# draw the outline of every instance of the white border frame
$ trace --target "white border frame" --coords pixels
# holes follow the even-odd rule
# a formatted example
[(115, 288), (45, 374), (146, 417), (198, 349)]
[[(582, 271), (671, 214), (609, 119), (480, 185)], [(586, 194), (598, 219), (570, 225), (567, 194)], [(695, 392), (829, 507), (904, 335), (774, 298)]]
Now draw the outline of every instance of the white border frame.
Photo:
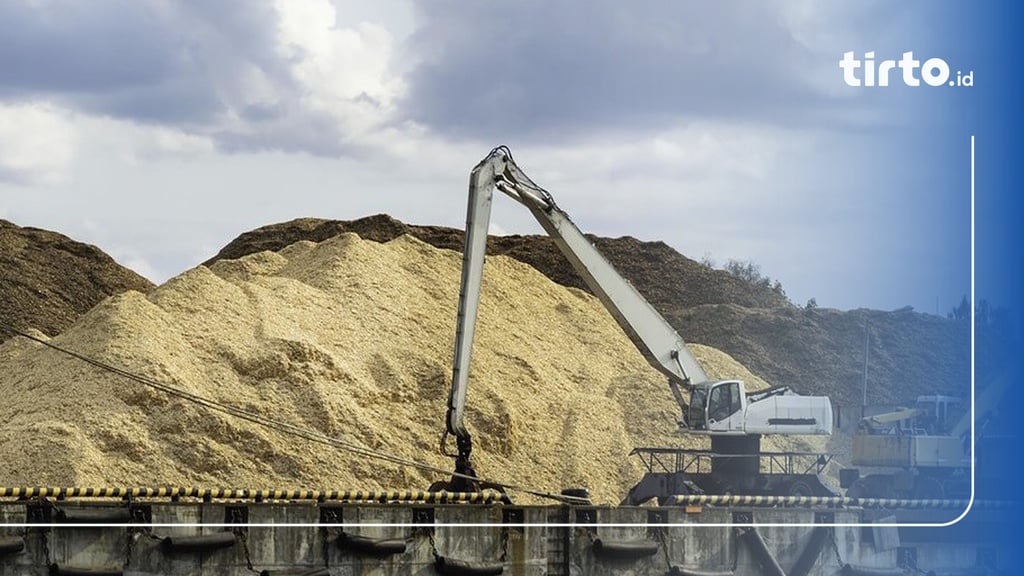
[[(975, 135), (970, 136), (970, 244), (971, 248), (970, 263), (970, 322), (971, 420), (970, 424), (971, 438), (971, 464), (970, 469), (971, 483), (970, 498), (965, 509), (957, 518), (945, 523), (763, 523), (754, 522), (747, 524), (725, 523), (702, 523), (694, 522), (657, 524), (658, 527), (683, 527), (699, 529), (706, 527), (924, 527), (932, 528), (953, 526), (965, 518), (974, 506), (975, 498), (975, 307)], [(574, 523), (449, 523), (415, 524), (411, 522), (395, 523), (376, 523), (370, 522), (325, 524), (317, 523), (252, 523), (238, 524), (216, 523), (73, 523), (51, 523), (45, 524), (35, 523), (3, 524), (7, 527), (68, 528), (139, 527), (334, 527), (354, 526), (377, 527), (461, 527), (470, 528), (493, 527), (605, 527), (612, 528), (635, 527), (651, 527), (650, 523), (604, 523), (588, 524)], [(204, 502), (197, 505), (209, 505)], [(416, 505), (410, 502), (405, 505)]]

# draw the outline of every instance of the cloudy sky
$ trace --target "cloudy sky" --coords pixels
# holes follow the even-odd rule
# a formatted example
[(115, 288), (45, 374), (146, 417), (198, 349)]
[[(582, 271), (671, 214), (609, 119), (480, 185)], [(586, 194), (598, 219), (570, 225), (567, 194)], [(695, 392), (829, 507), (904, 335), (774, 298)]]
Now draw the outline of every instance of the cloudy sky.
[[(837, 63), (846, 50), (897, 58), (905, 50), (946, 59), (953, 70), (972, 65), (962, 54), (957, 15), (935, 2), (829, 2), (539, 1), (508, 2), (295, 0), (0, 0), (0, 217), (21, 225), (49, 228), (95, 245), (157, 283), (207, 259), (238, 234), (258, 226), (305, 216), (348, 219), (385, 212), (409, 223), (463, 226), (468, 172), (494, 145), (508, 144), (526, 173), (547, 189), (585, 232), (663, 241), (692, 258), (752, 260), (781, 282), (794, 302), (842, 308), (913, 306), (920, 311), (945, 313), (968, 289), (969, 126), (970, 88), (849, 88)], [(493, 213), (495, 233), (540, 233), (526, 209), (500, 198)]]

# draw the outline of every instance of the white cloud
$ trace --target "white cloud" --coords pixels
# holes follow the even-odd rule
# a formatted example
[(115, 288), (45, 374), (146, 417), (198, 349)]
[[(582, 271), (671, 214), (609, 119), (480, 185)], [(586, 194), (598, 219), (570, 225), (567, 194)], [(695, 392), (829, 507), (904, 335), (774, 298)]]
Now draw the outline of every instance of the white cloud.
[(65, 182), (71, 177), (71, 168), (74, 160), (77, 135), (73, 120), (73, 114), (68, 111), (46, 103), (8, 104), (0, 103), (0, 180), (7, 180), (26, 185), (53, 185)]
[[(894, 175), (876, 162), (888, 156), (877, 138), (870, 144), (875, 155), (846, 156), (849, 139), (895, 117), (856, 103), (843, 92), (832, 54), (879, 12), (875, 4), (859, 9), (806, 4), (765, 4), (751, 12), (746, 4), (652, 3), (637, 11), (609, 1), (588, 4), (588, 27), (567, 35), (565, 23), (578, 23), (579, 6), (537, 3), (466, 5), (439, 1), (422, 6), (414, 31), (411, 3), (397, 0), (369, 4), (346, 0), (224, 0), (210, 4), (143, 0), (122, 11), (113, 0), (99, 0), (57, 28), (28, 5), (0, 4), (0, 28), (21, 52), (44, 54), (28, 68), (0, 54), (1, 93), (12, 100), (0, 105), (0, 195), (14, 190), (7, 215), (92, 241), (157, 281), (206, 259), (231, 238), (256, 226), (302, 216), (348, 219), (383, 212), (411, 223), (463, 226), (467, 172), (495, 145), (509, 143), (526, 172), (547, 188), (587, 233), (664, 240), (688, 255), (714, 251), (718, 258), (756, 259), (789, 285), (822, 281), (811, 269), (832, 250), (850, 275), (873, 276), (849, 232), (863, 212), (850, 211), (850, 204), (876, 205), (899, 184), (878, 179), (866, 184), (864, 171)], [(498, 194), (492, 233), (540, 233), (530, 214)], [(842, 122), (822, 131), (821, 107), (842, 113)], [(38, 48), (52, 46), (83, 48), (58, 60)], [(519, 94), (514, 106), (496, 106), (487, 98)], [(812, 291), (824, 302), (825, 288)]]
[(143, 155), (151, 157), (193, 158), (211, 155), (215, 150), (214, 142), (209, 138), (201, 135), (191, 134), (179, 129), (162, 127), (154, 127), (148, 130), (141, 130), (142, 141), (132, 149), (140, 150)]
[(278, 51), (286, 62), (290, 62), (292, 74), (302, 88), (302, 103), (310, 112), (327, 114), (338, 123), (339, 132), (347, 138), (360, 135), (378, 126), (393, 114), (395, 100), (405, 93), (405, 85), (401, 78), (390, 72), (395, 40), (386, 28), (379, 24), (363, 21), (350, 26), (341, 25), (334, 5), (327, 0), (276, 0), (275, 5), (280, 17), (278, 25)]

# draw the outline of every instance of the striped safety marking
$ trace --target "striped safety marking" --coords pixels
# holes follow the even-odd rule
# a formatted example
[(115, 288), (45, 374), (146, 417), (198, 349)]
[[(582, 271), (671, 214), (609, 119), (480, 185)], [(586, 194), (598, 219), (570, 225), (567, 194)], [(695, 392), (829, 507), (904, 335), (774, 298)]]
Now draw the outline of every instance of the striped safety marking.
[(0, 498), (162, 498), (175, 499), (179, 498), (249, 500), (303, 500), (357, 502), (404, 502), (489, 504), (502, 500), (503, 495), (495, 491), (466, 493), (462, 492), (391, 491), (355, 490), (338, 491), (251, 489), (205, 489), (193, 487), (134, 487), (130, 488), (116, 487), (93, 488), (77, 487), (0, 487)]
[[(711, 505), (800, 507), (823, 506), (837, 507), (842, 506), (872, 508), (890, 508), (913, 509), (925, 508), (940, 509), (965, 509), (968, 505), (968, 500), (911, 499), (856, 498), (840, 497), (790, 496), (713, 495), (678, 495), (671, 498), (671, 503), (677, 505)], [(975, 501), (973, 506), (977, 508), (998, 508), (1007, 507), (1009, 503), (996, 501)]]

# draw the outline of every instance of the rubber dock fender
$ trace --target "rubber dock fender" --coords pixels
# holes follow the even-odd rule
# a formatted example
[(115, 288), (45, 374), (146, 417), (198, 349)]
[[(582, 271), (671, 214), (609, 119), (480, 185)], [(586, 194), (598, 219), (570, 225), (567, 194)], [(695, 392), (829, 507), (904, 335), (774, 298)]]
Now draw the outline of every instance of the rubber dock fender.
[(49, 565), (49, 576), (123, 576), (123, 569), (119, 568), (93, 568), (60, 566), (54, 563)]
[(668, 572), (668, 576), (734, 576), (734, 571), (719, 571), (705, 570), (673, 565)]
[(183, 536), (167, 537), (162, 540), (161, 545), (166, 552), (197, 552), (225, 548), (233, 546), (236, 541), (236, 537), (235, 533), (226, 531), (194, 536)]
[(392, 555), (405, 553), (407, 546), (405, 539), (375, 539), (363, 536), (350, 534), (343, 532), (337, 538), (337, 545), (346, 550), (362, 555), (368, 556), (383, 557)]
[(95, 508), (58, 508), (55, 519), (57, 523), (75, 523), (90, 524), (94, 523), (98, 524), (109, 523), (126, 523), (130, 522), (131, 518), (129, 509), (125, 507), (99, 507)]
[(622, 561), (633, 561), (656, 554), (659, 548), (657, 543), (647, 540), (634, 540), (630, 541), (618, 540), (595, 539), (593, 543), (593, 550), (595, 557), (603, 560)]
[(435, 568), (438, 573), (447, 576), (497, 576), (503, 573), (504, 568), (502, 564), (460, 560), (438, 556), (435, 559)]
[(308, 568), (290, 569), (272, 570), (266, 569), (259, 572), (260, 576), (330, 576), (330, 570), (326, 567), (321, 567), (317, 568)]
[(23, 551), (25, 547), (24, 539), (20, 536), (12, 536), (10, 537), (6, 537), (0, 538), (0, 556), (19, 553)]

